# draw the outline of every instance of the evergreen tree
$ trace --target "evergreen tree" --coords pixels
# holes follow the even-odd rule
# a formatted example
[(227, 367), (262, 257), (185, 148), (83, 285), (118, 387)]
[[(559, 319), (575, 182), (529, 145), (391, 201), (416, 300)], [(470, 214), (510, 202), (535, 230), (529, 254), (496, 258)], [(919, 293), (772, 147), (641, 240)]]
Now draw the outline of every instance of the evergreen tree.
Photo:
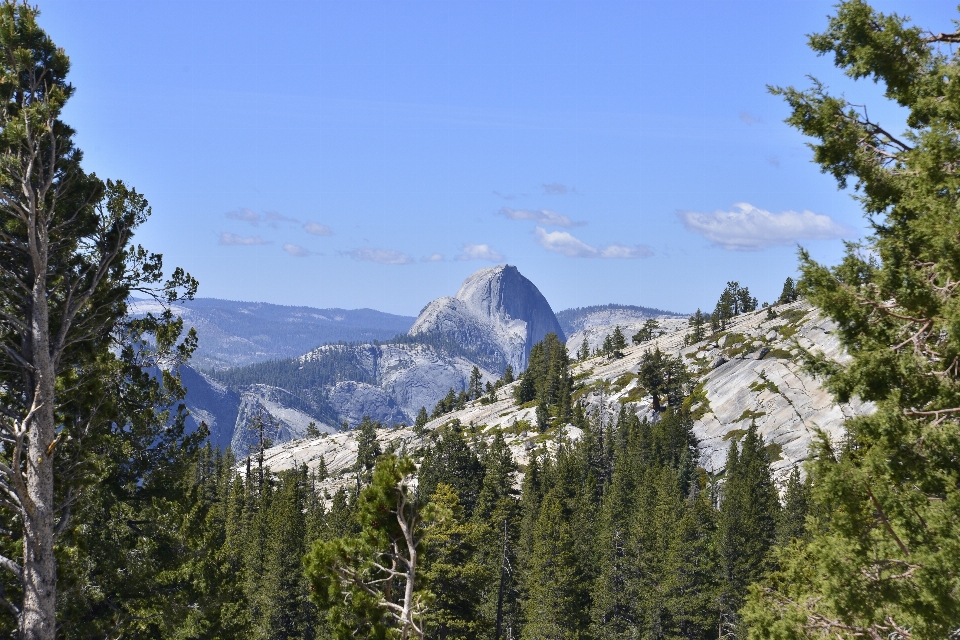
[[(3, 159), (0, 171), (0, 304), (3, 319), (0, 331), (0, 437), (3, 441), (0, 488), (4, 497), (0, 517), (8, 543), (0, 563), (4, 571), (2, 609), (16, 616), (17, 635), (24, 640), (53, 639), (57, 629), (58, 560), (84, 562), (82, 546), (61, 554), (54, 549), (81, 510), (78, 506), (98, 483), (113, 484), (115, 477), (140, 466), (141, 460), (129, 463), (130, 452), (136, 451), (151, 462), (171, 453), (170, 443), (184, 437), (178, 412), (161, 415), (178, 393), (177, 367), (197, 344), (194, 332), (178, 349), (182, 322), (169, 311), (135, 320), (125, 317), (131, 292), (147, 293), (162, 303), (193, 295), (197, 283), (180, 269), (164, 284), (161, 257), (131, 243), (133, 234), (152, 214), (145, 198), (121, 182), (103, 182), (81, 168), (82, 152), (73, 143), (74, 130), (59, 118), (75, 88), (67, 82), (70, 60), (37, 24), (38, 8), (9, 0), (0, 4), (0, 153)], [(124, 393), (150, 402), (141, 407), (142, 415), (126, 414)], [(164, 359), (169, 365), (160, 381), (141, 371)], [(139, 469), (139, 480), (145, 481), (150, 469)]]
[(810, 487), (809, 482), (801, 481), (799, 467), (794, 467), (788, 479), (783, 498), (783, 506), (777, 526), (777, 540), (779, 546), (784, 547), (794, 540), (803, 540), (806, 536), (805, 521), (809, 511), (810, 493)]
[(577, 359), (582, 362), (589, 358), (591, 355), (589, 342), (586, 336), (585, 336), (577, 353)]
[(435, 492), (441, 483), (448, 484), (457, 495), (458, 503), (468, 518), (472, 515), (483, 480), (484, 473), (482, 465), (477, 455), (470, 447), (464, 438), (459, 423), (455, 422), (439, 430), (439, 439), (425, 452), (419, 471), (418, 495), (423, 503)]
[(682, 360), (678, 357), (672, 357), (662, 352), (657, 346), (653, 351), (645, 353), (639, 367), (638, 376), (640, 383), (651, 395), (654, 411), (661, 411), (665, 408), (660, 399), (665, 400), (666, 406), (678, 406), (682, 400), (684, 393), (684, 388), (689, 378)]
[(707, 318), (698, 307), (695, 314), (691, 316), (688, 320), (689, 333), (685, 336), (684, 343), (690, 345), (703, 341), (706, 337), (706, 330)]
[(960, 519), (960, 469), (955, 460), (960, 440), (957, 330), (960, 247), (955, 241), (960, 223), (954, 164), (960, 155), (954, 86), (960, 64), (952, 48), (958, 34), (920, 29), (899, 15), (878, 13), (864, 1), (840, 2), (825, 31), (809, 38), (815, 52), (829, 56), (851, 79), (871, 78), (903, 113), (907, 131), (902, 134), (881, 127), (869, 117), (873, 112), (830, 93), (818, 82), (810, 90), (774, 89), (791, 107), (789, 123), (811, 138), (815, 161), (843, 187), (852, 181), (874, 234), (859, 245), (850, 245), (842, 262), (829, 270), (801, 251), (801, 284), (807, 298), (838, 324), (837, 335), (852, 359), (841, 365), (814, 356), (810, 364), (842, 402), (854, 394), (877, 405), (876, 413), (847, 421), (844, 443), (821, 441), (809, 466), (815, 510), (809, 541), (797, 541), (778, 556), (782, 570), (754, 592), (745, 616), (755, 637), (803, 638), (811, 636), (944, 638), (956, 634), (960, 617), (960, 562), (956, 527), (943, 525)]
[(473, 368), (471, 373), (467, 391), (467, 396), (469, 400), (475, 400), (480, 398), (483, 393), (482, 380), (482, 376), (478, 367), (475, 365)]
[(757, 433), (755, 424), (751, 424), (738, 450), (736, 442), (732, 440), (728, 456), (719, 517), (719, 545), (726, 590), (724, 598), (725, 612), (733, 625), (738, 621), (737, 613), (742, 605), (749, 585), (762, 577), (773, 565), (769, 551), (775, 543), (780, 506), (777, 490), (773, 482), (763, 441)]
[(357, 436), (357, 456), (355, 464), (357, 491), (358, 495), (362, 485), (369, 480), (370, 474), (382, 452), (377, 436), (377, 430), (379, 423), (372, 421), (369, 416), (364, 416), (361, 422), (356, 428)]
[(614, 353), (619, 352), (626, 348), (626, 340), (619, 325), (616, 325), (611, 337), (611, 345)]
[(421, 407), (416, 417), (414, 425), (414, 432), (418, 437), (422, 437), (425, 433), (425, 427), (429, 420), (425, 407)]
[(785, 281), (780, 295), (777, 301), (778, 304), (784, 304), (792, 302), (798, 299), (798, 295), (794, 281), (791, 277), (787, 277)]
[(512, 365), (508, 364), (501, 379), (497, 382), (500, 386), (504, 386), (513, 383), (515, 379), (513, 370)]
[[(420, 544), (424, 531), (420, 509), (408, 485), (416, 466), (411, 460), (385, 456), (379, 460), (370, 485), (365, 488), (358, 501), (359, 534), (315, 543), (305, 560), (306, 574), (312, 586), (311, 596), (321, 609), (328, 612), (328, 620), (335, 638), (363, 637), (381, 640), (398, 635), (402, 638), (423, 637), (423, 617), (429, 598), (427, 590), (418, 584), (416, 575), (421, 565)], [(435, 520), (442, 520), (445, 514), (437, 512)]]
[(477, 561), (475, 545), (477, 539), (476, 524), (466, 519), (455, 490), (449, 485), (439, 482), (430, 499), (431, 507), (445, 516), (429, 523), (424, 529), (423, 539), (424, 561), (421, 576), (424, 584), (428, 585), (434, 598), (424, 617), (424, 630), (426, 635), (451, 640), (473, 640), (489, 630), (490, 621), (483, 619), (479, 611), (483, 588), (490, 580), (489, 567)]
[(258, 602), (260, 615), (254, 627), (254, 636), (271, 640), (302, 638), (311, 636), (315, 627), (315, 609), (308, 597), (308, 585), (302, 569), (302, 559), (306, 551), (306, 471), (301, 469), (284, 472), (278, 478), (278, 487), (271, 497), (271, 503), (263, 518), (265, 535), (261, 573), (257, 577), (258, 586), (253, 599)]
[(632, 336), (632, 341), (634, 345), (638, 345), (653, 339), (659, 335), (660, 323), (655, 319), (651, 318), (646, 320), (643, 326), (637, 333)]

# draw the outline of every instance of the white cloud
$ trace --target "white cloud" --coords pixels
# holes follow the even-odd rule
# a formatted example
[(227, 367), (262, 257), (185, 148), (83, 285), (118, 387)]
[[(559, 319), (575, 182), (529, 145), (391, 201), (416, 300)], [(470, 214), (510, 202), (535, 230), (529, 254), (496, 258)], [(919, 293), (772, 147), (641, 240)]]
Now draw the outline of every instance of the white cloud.
[(249, 223), (253, 226), (258, 226), (260, 220), (263, 217), (249, 209), (242, 208), (236, 211), (228, 212), (224, 215), (228, 218), (234, 219)]
[(560, 183), (545, 183), (541, 185), (546, 194), (555, 195), (565, 195), (569, 193), (576, 193), (575, 187), (569, 187)]
[(356, 260), (367, 261), (383, 264), (408, 264), (414, 261), (411, 257), (399, 251), (389, 249), (371, 248), (360, 248), (349, 251), (343, 253)]
[(439, 262), (445, 260), (445, 255), (438, 253), (433, 253), (432, 255), (421, 258), (421, 262)]
[(756, 208), (747, 203), (736, 203), (730, 211), (717, 211), (712, 213), (678, 212), (678, 216), (687, 230), (701, 235), (724, 249), (743, 251), (754, 251), (777, 245), (791, 245), (802, 239), (814, 240), (839, 238), (851, 234), (850, 230), (837, 223), (828, 216), (805, 210), (801, 212), (787, 211), (776, 214)]
[(573, 222), (569, 217), (550, 210), (519, 210), (506, 207), (502, 207), (498, 213), (513, 220), (531, 220), (538, 223), (553, 226), (568, 227), (584, 225), (580, 222)]
[(259, 236), (245, 237), (227, 232), (221, 233), (219, 244), (230, 246), (253, 245), (259, 245), (270, 244), (270, 241), (265, 241)]
[(534, 232), (538, 243), (545, 249), (568, 257), (581, 258), (623, 259), (642, 258), (653, 256), (653, 250), (643, 245), (629, 246), (617, 244), (609, 244), (598, 248), (585, 243), (566, 231), (555, 231), (549, 232), (538, 226)]
[(493, 262), (500, 262), (504, 260), (504, 256), (486, 244), (467, 244), (462, 247), (461, 254), (457, 256), (457, 260), (465, 261), (466, 260), (485, 260)]
[(308, 221), (303, 225), (303, 229), (308, 233), (319, 236), (330, 236), (334, 234), (331, 229), (325, 225), (318, 223)]
[(305, 257), (310, 255), (313, 253), (311, 251), (303, 247), (290, 243), (285, 243), (282, 248), (289, 254), (298, 257)]
[(611, 259), (627, 259), (646, 258), (654, 255), (652, 250), (648, 247), (644, 245), (637, 245), (632, 247), (613, 243), (615, 244), (606, 245), (600, 248), (600, 253), (599, 257)]

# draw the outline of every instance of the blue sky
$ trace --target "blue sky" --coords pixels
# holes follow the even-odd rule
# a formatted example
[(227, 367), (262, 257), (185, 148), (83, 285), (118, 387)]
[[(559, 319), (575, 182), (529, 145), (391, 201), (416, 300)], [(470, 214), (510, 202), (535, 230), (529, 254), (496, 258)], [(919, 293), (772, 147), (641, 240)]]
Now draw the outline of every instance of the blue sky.
[[(154, 215), (136, 239), (200, 279), (200, 296), (324, 307), (371, 308), (414, 316), (432, 298), (453, 294), (468, 273), (503, 261), (515, 265), (540, 288), (555, 309), (613, 302), (685, 311), (711, 308), (727, 280), (738, 280), (763, 301), (777, 297), (785, 277), (795, 274), (797, 242), (828, 264), (840, 259), (843, 237), (856, 240), (865, 230), (856, 202), (813, 165), (802, 137), (782, 123), (787, 107), (766, 92), (766, 84), (807, 86), (810, 73), (856, 102), (864, 102), (884, 126), (901, 118), (871, 82), (852, 83), (807, 48), (805, 35), (824, 28), (833, 3), (816, 0), (771, 2), (635, 1), (252, 2), (197, 0), (186, 2), (41, 0), (41, 24), (72, 59), (71, 81), (78, 89), (63, 118), (76, 128), (88, 171), (130, 183), (150, 199)], [(878, 2), (873, 6), (911, 16), (917, 24), (940, 31), (952, 30), (958, 10), (949, 2)]]

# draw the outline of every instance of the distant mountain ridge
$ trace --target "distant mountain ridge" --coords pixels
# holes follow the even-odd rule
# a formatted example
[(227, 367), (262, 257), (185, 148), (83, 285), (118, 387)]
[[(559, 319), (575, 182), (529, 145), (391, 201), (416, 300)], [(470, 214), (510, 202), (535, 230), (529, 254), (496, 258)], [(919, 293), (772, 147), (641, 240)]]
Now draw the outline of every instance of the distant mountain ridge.
[[(199, 298), (173, 306), (173, 311), (184, 319), (185, 326), (197, 328), (199, 343), (191, 364), (198, 369), (213, 370), (246, 365), (271, 360), (296, 357), (323, 344), (342, 342), (366, 342), (389, 339), (407, 332), (413, 324), (413, 317), (390, 314), (370, 309), (347, 310), (336, 308), (326, 309), (224, 300), (209, 298)], [(162, 307), (152, 300), (136, 300), (131, 305), (130, 314), (140, 315), (150, 312), (159, 313)]]
[(607, 321), (620, 315), (629, 320), (634, 320), (667, 316), (680, 316), (681, 314), (654, 308), (611, 303), (603, 305), (596, 305), (566, 309), (556, 313), (557, 320), (568, 337), (588, 327), (616, 323)]

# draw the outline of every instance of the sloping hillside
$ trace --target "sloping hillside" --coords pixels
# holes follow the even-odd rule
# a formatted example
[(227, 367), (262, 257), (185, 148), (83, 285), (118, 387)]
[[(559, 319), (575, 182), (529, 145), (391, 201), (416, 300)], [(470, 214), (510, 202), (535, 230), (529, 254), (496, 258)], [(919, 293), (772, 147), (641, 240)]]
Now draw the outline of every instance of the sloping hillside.
[[(696, 418), (694, 430), (701, 443), (701, 465), (714, 474), (722, 471), (730, 441), (740, 439), (753, 420), (766, 443), (776, 475), (781, 478), (794, 466), (806, 458), (817, 428), (836, 438), (841, 435), (846, 417), (873, 410), (858, 400), (842, 406), (814, 379), (802, 371), (797, 359), (798, 347), (820, 351), (837, 360), (844, 358), (829, 321), (803, 302), (776, 307), (777, 317), (769, 318), (765, 309), (733, 318), (725, 332), (694, 345), (684, 345), (685, 327), (644, 344), (627, 348), (622, 359), (596, 357), (575, 365), (573, 372), (580, 385), (575, 394), (583, 399), (590, 411), (600, 411), (605, 420), (614, 420), (621, 407), (656, 421), (649, 397), (639, 388), (636, 375), (644, 352), (655, 347), (682, 357), (699, 380), (692, 397)], [(458, 418), (473, 438), (484, 438), (503, 432), (519, 464), (526, 464), (528, 452), (536, 447), (549, 446), (560, 431), (537, 433), (535, 409), (517, 407), (512, 398), (513, 384), (500, 389), (496, 403), (471, 402), (466, 408), (431, 421), (425, 428), (429, 431)], [(274, 471), (302, 464), (315, 467), (323, 457), (331, 474), (330, 487), (350, 482), (357, 449), (353, 432), (344, 432), (315, 439), (294, 441), (268, 450), (265, 460)], [(385, 429), (378, 434), (384, 448), (393, 447), (412, 451), (425, 444), (410, 428)], [(562, 430), (569, 438), (577, 438), (580, 430), (570, 425)]]

